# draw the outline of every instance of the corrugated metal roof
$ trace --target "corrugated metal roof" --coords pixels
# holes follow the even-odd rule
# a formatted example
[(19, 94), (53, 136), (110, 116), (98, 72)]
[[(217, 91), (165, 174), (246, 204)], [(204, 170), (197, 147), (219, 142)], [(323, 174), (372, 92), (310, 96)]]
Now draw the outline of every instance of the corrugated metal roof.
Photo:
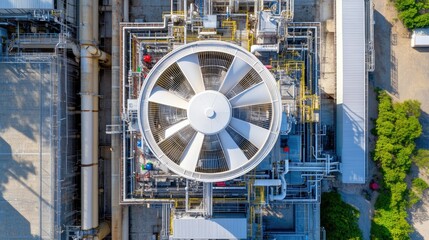
[(429, 36), (429, 28), (417, 28), (419, 29), (415, 29), (414, 28), (413, 33), (419, 36)]
[(341, 158), (341, 162), (342, 181), (345, 183), (364, 183), (366, 176), (366, 163), (367, 159), (366, 138), (366, 124), (367, 120), (366, 113), (366, 77), (367, 73), (365, 67), (365, 5), (364, 0), (344, 0), (336, 2), (337, 30), (337, 153)]
[(413, 30), (413, 32), (411, 42), (411, 46), (414, 47), (428, 47), (429, 45), (429, 28), (421, 28)]
[(54, 0), (1, 0), (0, 3), (0, 9), (54, 9)]
[(211, 219), (197, 218), (182, 218), (178, 219), (173, 219), (173, 239), (247, 239), (247, 222), (246, 218), (215, 218)]

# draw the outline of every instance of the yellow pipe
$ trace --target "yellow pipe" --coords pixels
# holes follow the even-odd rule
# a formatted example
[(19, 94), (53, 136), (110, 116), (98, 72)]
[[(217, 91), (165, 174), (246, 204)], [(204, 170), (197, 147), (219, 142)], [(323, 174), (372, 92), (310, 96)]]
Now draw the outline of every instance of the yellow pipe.
[(265, 203), (265, 190), (264, 192), (265, 188), (262, 186), (260, 187), (259, 187), (261, 199), (261, 201), (259, 202), (264, 203)]

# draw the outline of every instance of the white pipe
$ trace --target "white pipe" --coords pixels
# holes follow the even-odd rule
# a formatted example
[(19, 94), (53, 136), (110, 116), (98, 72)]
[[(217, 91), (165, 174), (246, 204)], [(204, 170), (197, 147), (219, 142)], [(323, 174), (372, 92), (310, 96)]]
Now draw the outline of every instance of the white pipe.
[(185, 211), (188, 212), (189, 210), (189, 186), (188, 179), (186, 179), (185, 196)]
[[(142, 30), (157, 29), (165, 29), (167, 26), (168, 18), (172, 17), (170, 16), (172, 15), (165, 15), (164, 18), (163, 24), (158, 26), (153, 26), (158, 23), (147, 23), (143, 24), (139, 23), (134, 23), (136, 24), (129, 23), (129, 26), (125, 27), (122, 27), (122, 35), (125, 40), (126, 34), (126, 30), (130, 30), (133, 29), (137, 30), (142, 29)], [(126, 41), (121, 41), (123, 42), (122, 47), (122, 56), (125, 57), (126, 55)], [(121, 77), (122, 77), (122, 81), (125, 83), (127, 79), (126, 80), (127, 74), (123, 73)], [(126, 61), (123, 61), (122, 65), (123, 69), (126, 69)], [(126, 103), (125, 95), (126, 94), (122, 94), (122, 101)], [(125, 92), (125, 84), (122, 84), (122, 92)], [(124, 107), (122, 110), (122, 114), (124, 115), (126, 114), (126, 110)], [(133, 25), (138, 25), (136, 26), (131, 26)], [(143, 26), (140, 25), (145, 25)]]
[(81, 229), (85, 231), (99, 227), (98, 226), (98, 146), (94, 146), (94, 139), (98, 137), (98, 125), (95, 126), (94, 115), (98, 116), (94, 108), (94, 102), (96, 97), (94, 79), (94, 66), (97, 62), (87, 50), (86, 46), (93, 44), (93, 1), (89, 0), (82, 0), (80, 7), (80, 27), (81, 63), (81, 140), (81, 150), (82, 154), (81, 159)]
[(184, 0), (184, 17), (185, 27), (187, 23), (188, 10), (187, 12), (187, 0)]
[(279, 48), (277, 44), (273, 45), (252, 45), (251, 48), (251, 53), (254, 54), (256, 52), (278, 52)]
[(264, 187), (271, 186), (280, 186), (281, 184), (281, 180), (277, 179), (257, 179), (255, 180), (254, 181), (253, 187), (254, 186), (266, 186)]
[(187, 7), (187, 0), (184, 0), (184, 44), (187, 44), (187, 23), (188, 25), (187, 18), (188, 14)]
[(69, 41), (66, 42), (66, 47), (71, 49), (73, 53), (76, 58), (80, 58), (80, 49), (79, 45), (73, 42)]
[(99, 229), (98, 212), (98, 193), (98, 133), (98, 116), (99, 68), (98, 59), (101, 58), (105, 61), (109, 58), (107, 54), (101, 51), (96, 47), (97, 43), (99, 29), (98, 24), (99, 15), (98, 14), (98, 0), (82, 0), (80, 6), (79, 35), (80, 48), (81, 88), (81, 163), (81, 227), (82, 231), (98, 229), (99, 234), (95, 238), (102, 238), (110, 232), (110, 228), (103, 224)]
[(88, 45), (84, 47), (86, 48), (86, 50), (95, 57), (99, 60), (103, 62), (106, 65), (110, 65), (111, 63), (111, 56), (107, 53), (103, 51), (98, 48), (93, 46)]
[[(92, 128), (92, 145), (93, 151), (92, 160), (95, 164), (91, 167), (94, 174), (92, 179), (95, 191), (97, 192), (92, 193), (93, 197), (93, 202), (97, 202), (93, 205), (97, 207), (97, 209), (92, 209), (92, 217), (98, 228), (99, 220), (98, 222), (98, 203), (99, 199), (98, 184), (98, 170), (99, 148), (99, 133), (98, 135), (99, 123), (98, 115), (99, 109), (99, 63), (96, 55), (92, 60), (93, 64), (92, 74), (93, 76), (91, 81), (93, 86), (93, 103), (92, 101), (93, 106), (92, 121), (93, 121)], [(97, 45), (98, 45), (99, 27), (98, 0), (92, 0), (93, 4), (92, 8), (93, 28), (92, 38), (94, 46), (90, 46), (86, 47), (88, 52), (94, 57), (94, 55), (88, 49), (98, 50)], [(100, 50), (96, 52), (102, 52)]]
[(190, 23), (192, 24), (194, 9), (194, 4), (191, 4), (190, 7)]
[(275, 195), (272, 193), (269, 195), (270, 201), (281, 200), (285, 199), (287, 190), (287, 186), (285, 178), (285, 175), (289, 172), (286, 169), (286, 160), (285, 162), (284, 171), (280, 174), (281, 186), (281, 193), (279, 195)]
[(122, 240), (128, 240), (129, 238), (129, 208), (128, 206), (124, 206), (123, 208), (122, 215)]
[(124, 8), (124, 12), (123, 16), (124, 18), (124, 22), (129, 22), (129, 0), (124, 0), (123, 4)]
[(98, 38), (99, 34), (99, 12), (98, 5), (99, 1), (97, 0), (93, 0), (92, 16), (93, 18), (93, 34), (92, 39), (94, 44), (97, 45), (99, 44)]

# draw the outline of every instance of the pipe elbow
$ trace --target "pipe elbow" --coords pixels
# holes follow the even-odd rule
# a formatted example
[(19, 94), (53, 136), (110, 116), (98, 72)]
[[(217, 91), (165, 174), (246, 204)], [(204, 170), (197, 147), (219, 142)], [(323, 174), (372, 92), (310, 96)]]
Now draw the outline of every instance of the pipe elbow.
[(102, 64), (109, 66), (111, 65), (111, 55), (105, 52), (94, 46), (89, 45), (84, 48), (89, 52), (87, 53), (89, 53), (93, 56), (97, 58)]

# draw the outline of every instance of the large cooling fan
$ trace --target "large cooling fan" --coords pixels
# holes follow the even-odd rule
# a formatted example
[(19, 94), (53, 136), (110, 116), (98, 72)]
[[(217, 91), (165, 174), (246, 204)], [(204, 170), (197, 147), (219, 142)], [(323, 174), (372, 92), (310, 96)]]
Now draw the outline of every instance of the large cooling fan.
[(245, 50), (232, 44), (218, 41), (198, 41), (176, 49), (160, 60), (153, 68), (143, 84), (139, 99), (139, 122), (141, 131), (150, 148), (160, 161), (174, 172), (186, 178), (207, 182), (215, 182), (228, 180), (243, 175), (255, 167), (267, 156), (277, 140), (281, 119), (281, 100), (274, 78), (257, 58)]

